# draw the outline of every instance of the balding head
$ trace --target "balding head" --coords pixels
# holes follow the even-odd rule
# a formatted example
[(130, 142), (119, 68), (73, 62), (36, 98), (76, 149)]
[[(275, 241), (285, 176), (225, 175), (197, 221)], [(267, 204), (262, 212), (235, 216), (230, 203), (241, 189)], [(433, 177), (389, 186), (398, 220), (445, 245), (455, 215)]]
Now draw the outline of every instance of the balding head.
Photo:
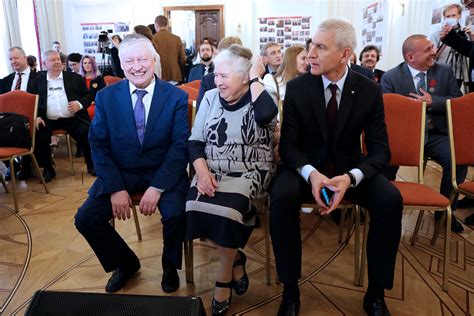
[(403, 57), (406, 63), (415, 69), (422, 71), (426, 71), (434, 65), (435, 59), (436, 51), (432, 42), (425, 35), (419, 34), (415, 34), (408, 37), (403, 43), (402, 48)]
[(24, 50), (20, 47), (11, 47), (8, 51), (8, 56), (10, 63), (12, 67), (15, 72), (21, 72), (25, 70), (28, 67), (26, 54), (25, 54)]

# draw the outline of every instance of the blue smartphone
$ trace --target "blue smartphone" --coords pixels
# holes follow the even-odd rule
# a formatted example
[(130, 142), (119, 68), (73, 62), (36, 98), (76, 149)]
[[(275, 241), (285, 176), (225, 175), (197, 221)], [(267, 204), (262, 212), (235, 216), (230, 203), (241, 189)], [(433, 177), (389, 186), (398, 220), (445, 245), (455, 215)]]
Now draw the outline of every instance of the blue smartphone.
[[(320, 191), (321, 193), (322, 199), (323, 197), (323, 201), (329, 208), (330, 202), (330, 197), (328, 191), (325, 187), (322, 187)], [(330, 192), (332, 193), (333, 192), (329, 190), (329, 192)]]

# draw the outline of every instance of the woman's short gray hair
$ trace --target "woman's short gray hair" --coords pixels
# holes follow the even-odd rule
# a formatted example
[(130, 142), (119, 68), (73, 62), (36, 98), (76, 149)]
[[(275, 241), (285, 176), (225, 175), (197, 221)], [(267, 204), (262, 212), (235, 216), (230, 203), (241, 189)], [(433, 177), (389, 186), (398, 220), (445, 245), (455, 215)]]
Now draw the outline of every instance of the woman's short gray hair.
[(348, 47), (354, 52), (357, 45), (357, 42), (355, 30), (351, 23), (348, 20), (340, 18), (332, 18), (322, 22), (318, 27), (318, 31), (325, 31), (330, 32), (334, 34), (334, 41), (338, 48), (342, 49)]
[(119, 57), (122, 58), (122, 51), (127, 48), (135, 45), (136, 44), (141, 42), (145, 44), (146, 48), (150, 51), (151, 55), (155, 55), (156, 51), (152, 43), (148, 38), (143, 35), (135, 33), (125, 36), (119, 47)]
[(252, 51), (249, 49), (237, 44), (233, 44), (228, 48), (223, 50), (215, 57), (213, 61), (216, 67), (221, 64), (225, 63), (231, 65), (233, 71), (242, 74), (248, 73), (252, 65)]

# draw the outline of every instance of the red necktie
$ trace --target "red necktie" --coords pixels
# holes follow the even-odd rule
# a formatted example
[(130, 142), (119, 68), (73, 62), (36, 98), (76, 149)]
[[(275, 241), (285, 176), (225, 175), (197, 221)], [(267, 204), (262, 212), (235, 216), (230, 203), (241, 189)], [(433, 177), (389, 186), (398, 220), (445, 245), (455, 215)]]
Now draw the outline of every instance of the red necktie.
[(330, 129), (330, 133), (331, 135), (334, 130), (336, 125), (337, 113), (337, 101), (336, 97), (337, 85), (335, 84), (330, 84), (329, 86), (332, 95), (328, 102), (326, 111), (328, 127)]
[(18, 73), (18, 79), (15, 86), (15, 90), (20, 90), (22, 81), (22, 74), (24, 73)]

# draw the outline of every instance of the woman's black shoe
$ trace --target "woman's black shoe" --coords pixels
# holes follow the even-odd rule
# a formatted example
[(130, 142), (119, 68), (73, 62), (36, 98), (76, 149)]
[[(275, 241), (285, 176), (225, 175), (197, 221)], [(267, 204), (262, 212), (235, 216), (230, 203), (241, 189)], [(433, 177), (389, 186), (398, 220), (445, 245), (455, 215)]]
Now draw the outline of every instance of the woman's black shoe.
[(233, 282), (224, 283), (222, 282), (216, 281), (215, 286), (218, 287), (223, 288), (227, 288), (231, 289), (229, 298), (224, 301), (220, 302), (219, 302), (213, 297), (211, 305), (212, 313), (213, 316), (223, 315), (227, 314), (226, 313), (230, 308), (231, 303), (232, 299), (232, 286)]
[(245, 266), (246, 264), (247, 258), (245, 254), (242, 251), (238, 250), (239, 258), (240, 259), (235, 260), (233, 266), (233, 267), (242, 266), (243, 266), (244, 274), (239, 280), (234, 280), (233, 283), (233, 288), (236, 294), (240, 295), (244, 294), (247, 290), (249, 286), (249, 280), (248, 275), (247, 275)]

